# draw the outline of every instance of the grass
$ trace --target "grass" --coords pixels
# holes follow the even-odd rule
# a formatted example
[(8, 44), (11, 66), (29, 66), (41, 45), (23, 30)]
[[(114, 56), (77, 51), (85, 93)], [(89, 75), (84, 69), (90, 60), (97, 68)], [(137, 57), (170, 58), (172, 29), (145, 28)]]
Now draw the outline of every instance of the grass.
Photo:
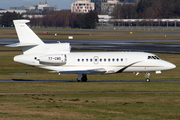
[[(145, 120), (143, 119), (151, 120), (153, 119), (176, 120), (180, 119), (180, 96), (179, 98), (180, 91), (179, 87), (180, 83), (124, 83), (102, 82), (89, 82), (85, 83), (71, 82), (64, 82), (56, 83), (52, 82), (44, 83), (30, 83), (26, 82), (12, 83), (4, 82), (0, 84), (0, 119), (15, 120), (23, 119), (32, 120), (36, 119), (37, 120), (48, 119), (55, 120), (59, 119), (74, 120), (78, 119), (82, 120), (87, 119), (93, 120), (100, 119), (107, 120), (111, 119), (136, 120)], [(12, 60), (14, 56), (22, 53), (18, 47), (13, 49), (17, 51), (11, 51), (12, 47), (10, 51), (0, 52), (1, 57), (0, 62), (1, 67), (0, 72), (1, 79), (11, 80), (11, 79), (34, 80), (65, 80), (63, 79), (72, 80), (76, 80), (77, 75), (72, 74), (59, 76), (56, 74), (48, 73), (47, 71), (16, 63)], [(152, 80), (179, 80), (179, 55), (167, 54), (156, 54), (163, 59), (170, 61), (177, 65), (177, 68), (173, 70), (164, 72), (160, 75), (152, 74)], [(136, 76), (131, 73), (125, 73), (123, 74), (101, 75), (92, 75), (88, 76), (89, 80), (137, 80), (144, 80), (143, 74)], [(20, 75), (8, 74), (11, 73), (35, 73), (37, 74), (26, 74)], [(5, 50), (9, 49), (1, 46), (0, 50)]]
[[(136, 30), (86, 30), (88, 31), (84, 30), (82, 33), (82, 29), (70, 29), (70, 31), (61, 31), (65, 29), (52, 29), (42, 28), (40, 29), (33, 29), (33, 30), (41, 39), (56, 40), (67, 40), (68, 38), (68, 36), (73, 36), (73, 39), (76, 40), (85, 40), (84, 38), (86, 38), (86, 40), (132, 40), (142, 40), (163, 39), (179, 39), (180, 37), (180, 35), (175, 35), (167, 34), (169, 33), (167, 32), (172, 32), (172, 31), (166, 31), (167, 33), (158, 33), (160, 32), (164, 32), (165, 31), (148, 30), (145, 31), (141, 30), (140, 31)], [(13, 29), (0, 29), (0, 38), (17, 38), (16, 31)], [(44, 34), (44, 32), (48, 32), (48, 34)], [(173, 31), (178, 33), (180, 31)], [(130, 32), (133, 32), (133, 34), (130, 34)], [(57, 34), (57, 36), (54, 35)], [(166, 38), (165, 35), (165, 34), (166, 34)], [(149, 32), (151, 33), (148, 33)]]
[(0, 119), (27, 119), (29, 120), (34, 119), (38, 120), (47, 119), (55, 120), (60, 119), (65, 119), (69, 120), (74, 119), (78, 119), (82, 120), (87, 119), (93, 120), (98, 119), (107, 119), (140, 120), (164, 119), (169, 120), (171, 119), (176, 120), (180, 119), (180, 110), (179, 83), (2, 83), (0, 85), (1, 89), (1, 93), (16, 93), (18, 94), (1, 95), (0, 98), (1, 107), (0, 112)]

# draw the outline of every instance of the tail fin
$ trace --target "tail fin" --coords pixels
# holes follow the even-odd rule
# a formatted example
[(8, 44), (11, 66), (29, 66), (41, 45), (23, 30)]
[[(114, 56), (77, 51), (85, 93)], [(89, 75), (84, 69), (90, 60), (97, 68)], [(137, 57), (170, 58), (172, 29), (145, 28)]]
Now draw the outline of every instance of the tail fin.
[(44, 45), (46, 44), (25, 24), (31, 21), (27, 20), (15, 20), (13, 21), (15, 26), (15, 27), (19, 40), (20, 43), (13, 44), (11, 45), (7, 45), (7, 47), (22, 47), (23, 53), (26, 54), (30, 54), (40, 52), (44, 51), (43, 50), (39, 51), (41, 50), (37, 48), (39, 47), (37, 46)]
[(17, 32), (17, 33), (20, 43), (21, 46), (28, 46), (35, 45), (44, 44), (42, 40), (25, 24), (31, 21), (29, 20), (13, 20), (15, 27), (15, 28)]
[(69, 44), (69, 43), (50, 44), (45, 44), (31, 29), (25, 24), (30, 21), (28, 20), (15, 20), (13, 21), (15, 26), (16, 30), (20, 43), (13, 44), (11, 45), (7, 45), (7, 47), (22, 47), (23, 53), (24, 54), (54, 54), (65, 53), (69, 53), (71, 48)]

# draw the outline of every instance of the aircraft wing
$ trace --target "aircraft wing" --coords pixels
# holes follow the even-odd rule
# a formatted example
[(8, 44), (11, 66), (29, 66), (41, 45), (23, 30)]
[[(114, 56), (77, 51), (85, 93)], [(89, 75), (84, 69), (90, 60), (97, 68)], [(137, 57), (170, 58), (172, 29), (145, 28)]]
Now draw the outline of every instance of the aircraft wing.
[(59, 71), (60, 74), (105, 74), (106, 72), (106, 70), (102, 68), (98, 69), (86, 70), (69, 71)]

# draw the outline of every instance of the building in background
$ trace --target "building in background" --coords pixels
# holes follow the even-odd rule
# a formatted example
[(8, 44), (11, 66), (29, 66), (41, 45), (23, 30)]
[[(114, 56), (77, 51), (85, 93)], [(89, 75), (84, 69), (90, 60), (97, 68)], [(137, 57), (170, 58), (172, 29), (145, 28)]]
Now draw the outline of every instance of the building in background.
[(38, 9), (40, 11), (44, 11), (49, 12), (50, 11), (54, 11), (54, 7), (50, 7), (50, 6), (47, 2), (46, 0), (44, 4), (40, 3), (39, 2)]
[(42, 14), (42, 11), (49, 12), (49, 11), (53, 11), (54, 9), (54, 7), (50, 7), (50, 6), (47, 2), (46, 0), (45, 3), (41, 3), (41, 2), (37, 5), (25, 5), (18, 7), (10, 7), (11, 12), (12, 11), (15, 10), (13, 11), (20, 10), (25, 10), (27, 14), (35, 13), (36, 14)]
[(114, 9), (117, 4), (123, 4), (123, 2), (119, 2), (119, 0), (108, 0), (107, 2), (101, 3), (101, 11), (105, 13), (111, 14), (112, 13)]
[(95, 4), (94, 3), (89, 1), (90, 0), (77, 0), (77, 2), (73, 3), (71, 3), (71, 12), (78, 13), (87, 13), (92, 10), (95, 10)]
[(47, 2), (46, 0), (45, 3), (41, 3), (41, 2), (37, 5), (25, 5), (18, 7), (10, 7), (10, 9), (8, 10), (0, 10), (0, 18), (3, 14), (4, 13), (9, 12), (14, 13), (12, 12), (18, 13), (23, 15), (23, 17), (27, 17), (32, 18), (32, 17), (39, 18), (43, 17), (43, 14), (50, 11), (54, 11), (54, 7), (51, 7)]
[(106, 0), (92, 0), (90, 1), (95, 3), (95, 10), (97, 11), (101, 11), (101, 3), (106, 3), (108, 1)]
[[(96, 11), (101, 10), (101, 3), (107, 3), (109, 1), (107, 0), (90, 0), (90, 1), (95, 3), (95, 9)], [(118, 2), (131, 3), (135, 2), (139, 2), (141, 0), (117, 0)]]
[(139, 2), (141, 0), (119, 0), (119, 2)]
[(0, 10), (0, 18), (3, 14), (4, 13), (8, 12), (13, 13), (14, 12), (20, 14), (26, 14), (26, 10)]
[(10, 10), (33, 10), (37, 9), (37, 5), (22, 5), (24, 6), (16, 7), (10, 7)]
[(102, 2), (101, 5), (101, 12), (102, 12), (106, 13), (111, 14), (116, 6), (116, 5), (121, 4), (121, 5), (126, 4), (132, 4), (139, 1), (140, 0), (107, 0), (107, 2)]

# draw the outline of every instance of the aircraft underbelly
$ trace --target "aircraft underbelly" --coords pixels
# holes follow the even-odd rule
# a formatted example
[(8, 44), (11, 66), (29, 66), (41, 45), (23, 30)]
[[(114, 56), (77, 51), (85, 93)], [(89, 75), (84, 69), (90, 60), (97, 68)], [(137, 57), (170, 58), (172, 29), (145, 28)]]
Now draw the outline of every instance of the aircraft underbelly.
[(139, 67), (130, 67), (123, 71), (126, 72), (148, 72), (159, 71), (163, 70), (163, 68), (158, 66), (153, 66), (145, 67), (147, 66), (143, 66)]
[(88, 70), (99, 69), (103, 69), (107, 72), (105, 73), (115, 73), (120, 69), (122, 69), (122, 67), (101, 67), (103, 66), (90, 67), (84, 66), (86, 67), (78, 66), (74, 66), (68, 65), (70, 66), (39, 66), (40, 68), (49, 70), (54, 71), (83, 71)]

